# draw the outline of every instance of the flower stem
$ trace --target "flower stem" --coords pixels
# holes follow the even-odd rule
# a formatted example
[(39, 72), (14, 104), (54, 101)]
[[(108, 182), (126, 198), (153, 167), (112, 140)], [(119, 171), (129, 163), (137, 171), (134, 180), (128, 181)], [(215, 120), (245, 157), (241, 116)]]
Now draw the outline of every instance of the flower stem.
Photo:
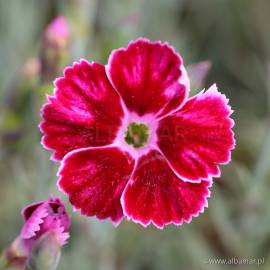
[(7, 260), (5, 255), (5, 251), (3, 252), (2, 253), (0, 257), (0, 270), (4, 270), (8, 269), (9, 265), (8, 261)]

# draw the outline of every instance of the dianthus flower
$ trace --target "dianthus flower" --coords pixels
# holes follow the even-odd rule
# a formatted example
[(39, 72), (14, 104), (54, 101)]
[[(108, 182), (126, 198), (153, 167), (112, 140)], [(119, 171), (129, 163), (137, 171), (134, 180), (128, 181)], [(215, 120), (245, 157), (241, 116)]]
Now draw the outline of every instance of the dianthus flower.
[(69, 237), (69, 233), (68, 232), (70, 224), (70, 220), (64, 205), (59, 198), (50, 198), (49, 200), (35, 203), (30, 205), (26, 207), (22, 210), (22, 215), (25, 223), (20, 234), (20, 238), (26, 250), (30, 251), (35, 243), (46, 233), (54, 233), (59, 246), (63, 246), (66, 242)]
[(26, 207), (22, 211), (22, 215), (24, 220), (24, 224), (18, 237), (9, 245), (4, 254), (7, 265), (14, 265), (23, 266), (32, 255), (33, 249), (38, 248), (41, 252), (42, 246), (46, 246), (46, 240), (55, 247), (50, 246), (50, 249), (54, 250), (54, 249), (58, 250), (64, 245), (69, 237), (69, 233), (70, 219), (65, 209), (64, 205), (59, 198), (51, 198), (45, 201), (34, 203)]
[(53, 43), (56, 45), (58, 44), (60, 40), (65, 40), (69, 39), (70, 33), (68, 24), (64, 16), (58, 16), (49, 24), (45, 32), (45, 38), (48, 43)]
[(55, 91), (53, 96), (48, 96), (48, 102), (42, 109), (42, 122), (40, 127), (43, 134), (42, 143), (44, 147), (53, 151), (52, 159), (61, 161), (58, 185), (61, 190), (67, 194), (72, 205), (84, 215), (95, 216), (100, 219), (110, 218), (117, 225), (123, 217), (146, 226), (152, 223), (159, 228), (171, 223), (179, 225), (184, 221), (188, 223), (207, 207), (207, 199), (210, 195), (209, 189), (212, 183), (212, 177), (220, 177), (219, 164), (227, 164), (230, 160), (230, 153), (234, 146), (234, 139), (232, 130), (233, 120), (229, 118), (232, 112), (225, 96), (218, 92), (216, 85), (211, 86), (208, 90), (188, 99), (190, 86), (188, 76), (180, 56), (167, 43), (153, 42), (146, 39), (139, 39), (129, 43), (128, 47), (113, 51), (106, 66), (93, 62), (81, 61), (65, 69), (64, 76), (55, 80)]

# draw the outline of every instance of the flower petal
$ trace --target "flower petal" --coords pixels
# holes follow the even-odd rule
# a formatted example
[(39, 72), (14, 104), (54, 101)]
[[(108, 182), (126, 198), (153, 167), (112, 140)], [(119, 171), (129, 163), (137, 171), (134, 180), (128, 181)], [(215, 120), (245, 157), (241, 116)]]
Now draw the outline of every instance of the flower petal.
[(55, 216), (56, 215), (61, 227), (62, 227), (64, 231), (68, 231), (68, 230), (70, 226), (70, 218), (67, 213), (65, 207), (60, 198), (56, 197), (56, 198), (51, 197), (48, 202), (50, 207), (50, 212), (51, 216)]
[[(27, 239), (31, 238), (36, 235), (36, 234), (40, 229), (40, 227), (44, 221), (44, 218), (48, 216), (49, 215), (48, 208), (48, 204), (47, 202), (43, 202), (38, 205), (38, 206), (32, 213), (30, 217), (26, 216), (24, 216), (24, 218), (27, 217), (27, 219), (24, 225), (20, 234), (20, 237), (23, 239)], [(32, 208), (32, 204), (30, 207)]]
[(232, 111), (225, 96), (217, 91), (216, 85), (213, 85), (209, 90), (190, 99), (186, 103), (181, 109), (172, 115), (167, 117), (160, 121), (157, 132), (158, 136), (158, 145), (161, 150), (169, 162), (175, 172), (180, 177), (187, 181), (195, 182), (199, 182), (203, 179), (208, 179), (214, 176), (220, 176), (218, 164), (225, 164), (230, 161), (231, 151), (234, 147), (234, 135), (231, 129), (234, 123), (230, 116)]
[(128, 180), (134, 165), (134, 161), (128, 153), (122, 151), (115, 147), (102, 147), (98, 148), (88, 148), (71, 152), (63, 159), (62, 167), (59, 172), (60, 178), (58, 184), (63, 191), (68, 194), (71, 203), (76, 209), (80, 209), (82, 214), (89, 216), (95, 216), (100, 219), (110, 218), (114, 223), (118, 223), (123, 216), (122, 208), (120, 202), (120, 198)]
[(133, 175), (129, 181), (121, 200), (125, 215), (132, 220), (141, 224), (146, 227), (152, 222), (156, 227), (161, 228), (168, 224), (173, 223), (180, 226), (184, 221), (188, 223), (190, 222), (193, 216), (198, 216), (204, 209), (207, 205), (207, 198), (210, 194), (208, 189), (212, 183), (203, 180), (201, 183), (191, 183), (185, 182), (178, 178), (173, 172), (162, 155), (157, 150), (153, 150), (146, 155), (140, 158), (136, 167)]
[(189, 81), (180, 56), (167, 43), (155, 42), (151, 42), (146, 39), (139, 39), (130, 43), (127, 49), (123, 48), (115, 50), (110, 56), (108, 66), (107, 73), (112, 83), (123, 99), (127, 107), (130, 111), (135, 112), (140, 116), (149, 113), (163, 115), (177, 108), (182, 104), (186, 97), (189, 89)]
[(102, 146), (112, 143), (120, 126), (123, 113), (118, 94), (115, 92), (107, 78), (104, 66), (96, 63), (90, 63), (83, 61), (65, 69), (64, 77), (57, 79), (55, 83), (55, 95), (48, 98), (49, 102), (43, 107), (42, 112), (43, 121), (40, 126), (41, 130), (44, 134), (42, 141), (43, 145), (47, 148), (55, 151), (53, 158), (57, 160), (61, 160), (65, 154), (75, 149), (92, 146)]

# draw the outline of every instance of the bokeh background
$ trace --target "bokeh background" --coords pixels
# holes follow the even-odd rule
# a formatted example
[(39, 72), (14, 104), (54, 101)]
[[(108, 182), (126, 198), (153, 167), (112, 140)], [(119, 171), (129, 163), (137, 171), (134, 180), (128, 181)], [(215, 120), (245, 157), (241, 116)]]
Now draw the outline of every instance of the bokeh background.
[[(129, 40), (142, 36), (155, 40), (169, 41), (183, 57), (187, 65), (206, 60), (211, 62), (212, 66), (203, 86), (193, 85), (192, 94), (216, 82), (223, 93), (227, 95), (234, 110), (235, 130), (237, 142), (230, 165), (222, 168), (222, 176), (213, 186), (208, 209), (191, 223), (180, 227), (168, 226), (162, 231), (149, 227), (145, 229), (139, 225), (124, 221), (116, 229), (108, 222), (100, 222), (93, 218), (86, 218), (74, 213), (66, 200), (72, 220), (70, 243), (64, 247), (59, 269), (131, 270), (136, 269), (146, 270), (215, 269), (258, 269), (257, 265), (212, 265), (207, 262), (212, 258), (234, 258), (265, 259), (260, 269), (270, 269), (270, 91), (270, 0), (138, 0), (134, 1), (118, 0), (8, 0), (0, 0), (0, 221), (0, 250), (16, 237), (22, 224), (20, 210), (25, 204), (47, 198), (49, 194), (58, 195), (67, 200), (56, 188), (56, 172), (59, 165), (49, 160), (49, 154), (40, 144), (41, 135), (38, 128), (40, 106), (45, 100), (45, 93), (53, 93), (52, 79), (61, 74), (62, 67), (82, 58), (98, 61), (105, 64), (111, 50), (126, 45)], [(51, 20), (58, 15), (64, 15), (69, 25), (71, 36), (64, 44), (56, 62), (46, 63), (47, 54), (44, 42), (44, 31)]]

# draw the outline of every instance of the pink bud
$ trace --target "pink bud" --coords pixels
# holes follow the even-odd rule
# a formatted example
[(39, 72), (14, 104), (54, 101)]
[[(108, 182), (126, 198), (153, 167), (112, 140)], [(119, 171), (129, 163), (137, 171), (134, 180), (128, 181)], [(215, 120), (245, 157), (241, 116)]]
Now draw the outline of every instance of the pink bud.
[[(38, 202), (27, 206), (22, 210), (22, 214), (24, 221), (23, 227), (19, 235), (4, 251), (4, 255), (0, 260), (1, 264), (19, 267), (21, 270), (24, 267), (26, 262), (31, 258), (32, 263), (35, 259), (35, 250), (50, 246), (51, 251), (45, 250), (41, 250), (43, 254), (57, 254), (54, 256), (58, 257), (61, 248), (66, 242), (69, 237), (69, 233), (68, 232), (70, 224), (70, 219), (67, 213), (64, 205), (59, 198), (50, 198), (46, 201)], [(50, 259), (54, 262), (54, 258)], [(53, 246), (51, 246), (53, 242)], [(51, 252), (56, 251), (58, 252)]]
[[(55, 245), (54, 249), (60, 249), (66, 242), (69, 237), (69, 233), (70, 219), (65, 209), (64, 205), (59, 198), (49, 198), (48, 200), (32, 204), (26, 207), (22, 210), (22, 214), (24, 221), (23, 227), (19, 235), (15, 240), (5, 251), (5, 259), (8, 265), (23, 265), (36, 247), (40, 245), (41, 239), (50, 239), (54, 239), (53, 243)], [(50, 238), (46, 237), (50, 234)]]
[(40, 55), (41, 69), (41, 81), (44, 83), (48, 83), (52, 81), (55, 77), (59, 75), (60, 71), (62, 68), (62, 64), (66, 62), (69, 54), (70, 32), (68, 24), (64, 16), (58, 16), (49, 24), (44, 33), (42, 39), (42, 43)]
[(54, 233), (59, 245), (60, 246), (64, 245), (69, 237), (68, 228), (69, 230), (70, 221), (69, 217), (66, 212), (65, 208), (63, 204), (59, 198), (50, 198), (50, 200), (32, 204), (23, 209), (22, 213), (25, 223), (21, 231), (20, 236), (21, 241), (24, 247), (28, 251), (30, 251), (37, 240), (43, 235), (48, 232)]
[(45, 35), (48, 39), (52, 40), (63, 39), (68, 39), (70, 34), (69, 31), (69, 27), (67, 22), (64, 16), (58, 16), (49, 24), (46, 30)]

